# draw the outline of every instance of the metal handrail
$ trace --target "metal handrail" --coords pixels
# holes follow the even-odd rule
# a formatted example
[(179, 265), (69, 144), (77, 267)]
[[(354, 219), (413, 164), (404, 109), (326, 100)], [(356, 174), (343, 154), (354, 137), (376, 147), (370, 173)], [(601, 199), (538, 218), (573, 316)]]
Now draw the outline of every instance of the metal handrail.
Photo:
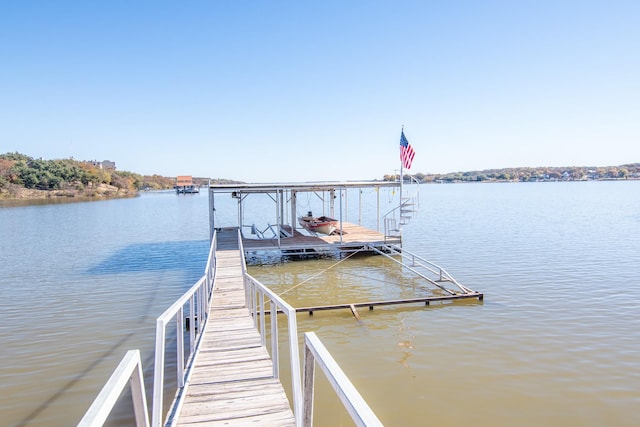
[[(404, 207), (410, 202), (414, 202), (415, 204), (419, 206), (419, 187), (418, 187), (418, 191), (415, 192), (415, 196), (406, 196), (402, 197), (398, 206), (392, 209), (383, 215), (383, 220), (387, 218), (390, 215), (395, 213), (395, 211), (400, 210)], [(408, 174), (403, 175), (410, 177), (410, 181), (414, 182), (419, 186), (420, 185), (420, 181), (412, 175)]]
[(114, 371), (79, 423), (78, 427), (95, 427), (104, 425), (104, 424), (127, 384), (130, 384), (131, 391), (136, 423), (136, 427), (148, 427), (149, 423), (148, 410), (145, 393), (141, 359), (139, 350), (129, 350)]
[(399, 205), (385, 213), (382, 218), (383, 220), (387, 218), (387, 217), (406, 206), (412, 199), (411, 197), (406, 197), (404, 201), (401, 201)]
[[(396, 228), (396, 210), (399, 214), (400, 222), (402, 222), (403, 214), (402, 210), (411, 204), (419, 204), (418, 199), (413, 197), (403, 197), (398, 206), (392, 209), (382, 216), (385, 228), (384, 233), (385, 237), (394, 236), (390, 233), (391, 229), (391, 223)], [(400, 227), (397, 231), (399, 232)]]
[[(410, 264), (405, 264), (392, 258), (387, 254), (383, 253), (378, 250), (374, 249), (373, 250), (392, 259), (425, 279), (432, 284), (440, 288), (449, 293), (453, 292), (438, 283), (450, 282), (457, 286), (460, 291), (464, 293), (476, 293), (473, 290), (461, 284), (443, 268), (438, 265), (419, 256), (407, 250), (396, 245), (390, 245), (386, 245), (386, 249), (390, 251), (392, 255), (400, 255), (403, 260), (411, 260)], [(430, 279), (419, 272), (413, 267), (420, 267), (437, 276), (437, 279)]]
[(273, 365), (273, 378), (279, 378), (279, 356), (277, 315), (279, 311), (283, 312), (287, 318), (289, 348), (290, 352), (291, 384), (294, 403), (294, 414), (297, 426), (301, 426), (303, 413), (302, 390), (296, 311), (293, 307), (259, 281), (247, 273), (241, 236), (239, 234), (239, 246), (242, 257), (242, 264), (247, 302), (255, 326), (259, 329), (262, 341), (262, 345), (266, 345), (266, 324), (265, 299), (269, 304), (271, 347), (271, 354)]
[(325, 347), (313, 332), (307, 332), (304, 336), (304, 412), (303, 427), (309, 427), (313, 426), (313, 400), (315, 376), (315, 365), (320, 366), (332, 387), (357, 426), (379, 426), (383, 425)]
[[(172, 319), (176, 320), (176, 330), (177, 340), (176, 344), (177, 360), (177, 384), (179, 392), (184, 386), (189, 372), (185, 372), (185, 367), (190, 367), (193, 357), (203, 333), (207, 318), (216, 270), (215, 254), (217, 237), (217, 231), (214, 232), (204, 275), (160, 316), (156, 319), (156, 333), (153, 389), (152, 412), (152, 427), (160, 427), (163, 423), (163, 403), (166, 333), (166, 327)], [(186, 363), (184, 356), (184, 306), (189, 303), (189, 328), (190, 340), (189, 352)]]
[[(305, 388), (303, 392), (301, 374), (296, 312), (294, 308), (247, 272), (241, 235), (238, 231), (238, 241), (242, 262), (242, 270), (248, 306), (255, 325), (261, 330), (262, 344), (266, 346), (266, 314), (270, 314), (271, 355), (273, 363), (273, 378), (279, 378), (279, 358), (277, 313), (282, 312), (287, 316), (291, 374), (291, 383), (296, 426), (311, 426), (313, 386), (313, 371), (309, 374), (308, 369), (313, 370), (314, 360), (320, 365), (343, 403), (358, 426), (378, 426), (382, 425), (325, 348), (313, 333), (305, 333)], [(162, 402), (163, 398), (166, 326), (172, 319), (176, 319), (178, 361), (177, 365), (178, 389), (173, 407), (173, 413), (179, 410), (183, 402), (185, 386), (190, 376), (195, 355), (200, 345), (207, 320), (216, 273), (216, 260), (217, 236), (215, 230), (204, 275), (156, 320), (156, 342), (151, 426), (159, 427), (163, 424)], [(130, 382), (137, 427), (149, 427), (149, 420), (139, 350), (130, 350), (122, 360), (79, 424), (83, 427), (103, 425), (126, 384)], [(188, 302), (190, 309), (190, 349), (185, 368), (184, 351), (184, 326), (183, 309)], [(265, 312), (265, 299), (269, 304), (269, 312)], [(309, 344), (307, 336), (311, 336)]]

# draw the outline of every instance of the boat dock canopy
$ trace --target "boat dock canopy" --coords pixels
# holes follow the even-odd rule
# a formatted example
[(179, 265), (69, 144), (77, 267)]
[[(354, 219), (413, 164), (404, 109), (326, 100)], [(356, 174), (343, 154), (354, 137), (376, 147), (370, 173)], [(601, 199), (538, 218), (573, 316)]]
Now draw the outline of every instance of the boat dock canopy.
[[(381, 210), (381, 189), (388, 189), (389, 195), (384, 197), (385, 203), (390, 203), (401, 183), (394, 181), (325, 181), (297, 183), (255, 183), (209, 184), (209, 203), (210, 237), (216, 229), (235, 227), (240, 229), (244, 242), (245, 251), (272, 251), (287, 255), (298, 255), (333, 252), (351, 252), (364, 249), (366, 245), (379, 246), (386, 243), (401, 244), (401, 237), (397, 234), (388, 233)], [(324, 216), (336, 221), (329, 235), (304, 228), (299, 222), (299, 217), (310, 216), (312, 212), (318, 217)], [(264, 200), (257, 203), (251, 199), (260, 199)], [(237, 210), (236, 216), (228, 210)], [(374, 197), (375, 201), (362, 199)], [(234, 198), (237, 203), (230, 203)]]
[(340, 189), (359, 188), (386, 188), (391, 187), (396, 188), (400, 188), (400, 182), (396, 181), (324, 181), (322, 182), (288, 183), (251, 183), (229, 184), (210, 184), (210, 189), (216, 192), (229, 192), (240, 191), (244, 193), (265, 193), (284, 190), (289, 191), (305, 192), (328, 191)]

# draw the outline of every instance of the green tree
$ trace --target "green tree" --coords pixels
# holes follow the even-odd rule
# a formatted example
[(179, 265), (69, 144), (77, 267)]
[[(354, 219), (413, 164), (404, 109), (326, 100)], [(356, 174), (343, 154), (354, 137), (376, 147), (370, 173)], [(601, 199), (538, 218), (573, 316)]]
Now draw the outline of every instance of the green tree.
[(27, 167), (20, 175), (20, 180), (23, 184), (25, 188), (27, 188), (32, 189), (36, 187), (39, 181), (38, 177), (35, 171), (31, 170), (30, 171)]

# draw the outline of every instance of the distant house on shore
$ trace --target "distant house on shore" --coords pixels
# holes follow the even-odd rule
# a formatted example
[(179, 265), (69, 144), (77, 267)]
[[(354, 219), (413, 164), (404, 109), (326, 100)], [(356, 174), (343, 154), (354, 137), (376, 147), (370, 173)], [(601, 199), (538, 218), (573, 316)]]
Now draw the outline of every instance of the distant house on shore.
[(587, 179), (594, 180), (598, 179), (600, 177), (597, 171), (592, 169), (589, 169), (587, 172)]
[(176, 193), (180, 194), (181, 193), (185, 194), (190, 193), (198, 193), (199, 189), (193, 182), (192, 176), (177, 176), (175, 185)]
[(116, 170), (116, 163), (108, 160), (103, 160), (101, 163), (95, 160), (93, 161), (89, 161), (90, 164), (100, 169), (109, 170)]

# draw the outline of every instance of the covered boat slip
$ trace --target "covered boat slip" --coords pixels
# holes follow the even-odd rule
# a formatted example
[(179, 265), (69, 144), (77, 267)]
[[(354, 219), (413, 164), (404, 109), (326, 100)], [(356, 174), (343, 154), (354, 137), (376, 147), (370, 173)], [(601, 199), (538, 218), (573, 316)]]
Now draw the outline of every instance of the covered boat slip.
[[(210, 237), (214, 230), (232, 227), (239, 227), (242, 233), (245, 252), (259, 251), (276, 252), (282, 255), (296, 255), (352, 252), (363, 249), (367, 246), (381, 247), (385, 244), (401, 244), (400, 232), (388, 226), (389, 213), (382, 214), (380, 189), (388, 189), (393, 192), (400, 188), (400, 182), (374, 181), (353, 182), (342, 182), (289, 183), (275, 184), (229, 184), (209, 186), (209, 203)], [(328, 235), (307, 230), (299, 224), (299, 219), (312, 214), (312, 207), (318, 216), (326, 216), (336, 220), (335, 232)], [(267, 212), (259, 212), (264, 216), (268, 216), (265, 223), (259, 225), (246, 217), (256, 213), (248, 206), (252, 198), (267, 196), (272, 205)], [(237, 217), (234, 222), (221, 220), (217, 214), (220, 206), (228, 206), (229, 196), (237, 201)], [(367, 208), (363, 207), (363, 192), (370, 189), (368, 199), (374, 194), (375, 201), (368, 200)], [(375, 229), (362, 226), (363, 218), (369, 224), (375, 224)], [(357, 215), (357, 221), (347, 221), (347, 212), (352, 216)]]
[[(483, 294), (461, 285), (441, 267), (402, 248), (402, 226), (407, 224), (413, 212), (413, 198), (403, 197), (399, 182), (364, 181), (360, 182), (334, 182), (287, 184), (265, 184), (209, 185), (210, 232), (213, 237), (215, 231), (227, 231), (240, 229), (244, 251), (248, 260), (254, 260), (261, 264), (271, 254), (278, 256), (311, 256), (324, 255), (346, 257), (356, 253), (365, 253), (383, 256), (399, 264), (401, 268), (424, 280), (431, 293), (418, 295), (413, 298), (362, 302), (350, 301), (326, 306), (298, 307), (297, 311), (327, 310), (349, 308), (355, 313), (355, 307), (367, 307), (371, 310), (376, 306), (420, 303), (428, 305), (433, 302), (467, 299), (483, 300)], [(312, 217), (311, 207), (318, 210), (314, 217), (336, 219), (336, 230), (330, 234), (315, 233), (298, 224), (299, 218)], [(255, 217), (255, 207), (248, 206), (248, 200), (259, 195), (268, 196), (269, 203), (259, 205), (258, 210), (265, 210), (265, 206), (272, 206), (266, 213), (271, 216), (267, 226), (258, 226), (246, 217)], [(237, 202), (237, 219), (231, 222), (228, 215), (226, 224), (218, 218), (218, 207), (232, 208), (231, 199)], [(388, 197), (389, 203), (398, 203), (385, 213), (381, 212), (381, 189), (387, 189), (390, 196), (400, 195), (394, 202)], [(357, 215), (358, 223), (376, 224), (376, 229), (346, 221), (347, 211), (352, 218)], [(362, 197), (365, 189), (370, 189), (369, 194), (374, 196), (375, 202), (363, 203)]]
[(332, 235), (324, 235), (319, 233), (315, 235), (304, 234), (299, 228), (291, 232), (290, 226), (282, 226), (283, 233), (291, 233), (290, 237), (259, 239), (243, 237), (243, 243), (247, 252), (278, 251), (283, 255), (337, 254), (362, 250), (368, 245), (379, 247), (387, 243), (400, 243), (400, 237), (387, 237), (383, 234), (370, 229), (347, 222), (343, 222), (341, 227), (342, 233), (338, 231)]

